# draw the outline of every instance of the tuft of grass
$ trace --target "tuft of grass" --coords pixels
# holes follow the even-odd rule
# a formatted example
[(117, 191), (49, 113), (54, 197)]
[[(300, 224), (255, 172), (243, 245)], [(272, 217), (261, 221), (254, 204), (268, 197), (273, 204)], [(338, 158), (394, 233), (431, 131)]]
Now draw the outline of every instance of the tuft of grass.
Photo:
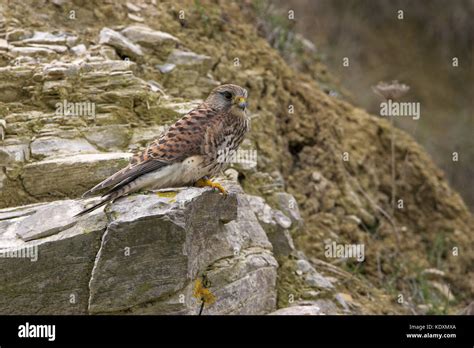
[(446, 257), (447, 253), (446, 234), (442, 231), (437, 233), (434, 239), (432, 246), (428, 251), (428, 259), (431, 265), (434, 265), (435, 268), (442, 269), (444, 260)]

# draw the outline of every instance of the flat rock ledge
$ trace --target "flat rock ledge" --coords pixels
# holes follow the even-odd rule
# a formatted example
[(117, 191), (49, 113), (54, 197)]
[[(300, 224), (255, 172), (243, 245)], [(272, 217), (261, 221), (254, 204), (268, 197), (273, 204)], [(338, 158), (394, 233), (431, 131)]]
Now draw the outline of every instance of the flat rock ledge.
[(56, 201), (0, 210), (0, 314), (198, 314), (201, 303), (193, 295), (196, 279), (203, 279), (217, 300), (204, 308), (203, 314), (267, 314), (276, 310), (276, 282), (278, 265), (272, 253), (272, 247), (240, 187), (235, 184), (228, 184), (229, 195), (224, 196), (208, 188), (185, 188), (167, 191), (130, 195), (79, 219), (73, 217), (81, 208), (97, 199)]

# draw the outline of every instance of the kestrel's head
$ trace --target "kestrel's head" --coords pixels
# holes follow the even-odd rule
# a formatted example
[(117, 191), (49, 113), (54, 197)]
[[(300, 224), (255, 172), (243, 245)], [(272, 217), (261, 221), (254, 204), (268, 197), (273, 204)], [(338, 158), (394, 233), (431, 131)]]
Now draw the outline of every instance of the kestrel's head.
[(246, 109), (247, 105), (247, 100), (248, 94), (247, 90), (237, 85), (229, 84), (225, 84), (215, 88), (210, 94), (206, 100), (206, 102), (215, 108), (221, 111), (231, 111), (233, 110), (240, 113)]

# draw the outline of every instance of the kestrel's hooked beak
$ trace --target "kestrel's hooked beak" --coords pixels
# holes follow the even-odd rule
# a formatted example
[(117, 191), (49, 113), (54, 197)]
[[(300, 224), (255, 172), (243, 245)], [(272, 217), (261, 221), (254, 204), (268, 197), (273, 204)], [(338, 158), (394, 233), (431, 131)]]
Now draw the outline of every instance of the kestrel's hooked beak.
[(243, 110), (248, 106), (248, 104), (245, 97), (241, 96), (239, 96), (235, 98), (235, 103), (237, 106)]

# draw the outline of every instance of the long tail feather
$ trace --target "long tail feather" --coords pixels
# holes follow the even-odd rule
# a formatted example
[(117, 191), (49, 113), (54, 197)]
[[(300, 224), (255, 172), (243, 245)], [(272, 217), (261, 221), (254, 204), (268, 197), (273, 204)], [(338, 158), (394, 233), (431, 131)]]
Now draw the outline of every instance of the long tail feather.
[(104, 198), (100, 202), (78, 213), (73, 217), (78, 217), (86, 214), (106, 204), (111, 201), (113, 201), (118, 198), (128, 193), (133, 192), (137, 189), (137, 181), (129, 179), (125, 180), (111, 189), (102, 196)]
[(73, 216), (75, 217), (79, 217), (84, 215), (95, 210), (96, 209), (108, 203), (108, 202), (112, 200), (110, 198), (106, 198), (104, 199), (98, 203), (82, 211), (75, 215)]

